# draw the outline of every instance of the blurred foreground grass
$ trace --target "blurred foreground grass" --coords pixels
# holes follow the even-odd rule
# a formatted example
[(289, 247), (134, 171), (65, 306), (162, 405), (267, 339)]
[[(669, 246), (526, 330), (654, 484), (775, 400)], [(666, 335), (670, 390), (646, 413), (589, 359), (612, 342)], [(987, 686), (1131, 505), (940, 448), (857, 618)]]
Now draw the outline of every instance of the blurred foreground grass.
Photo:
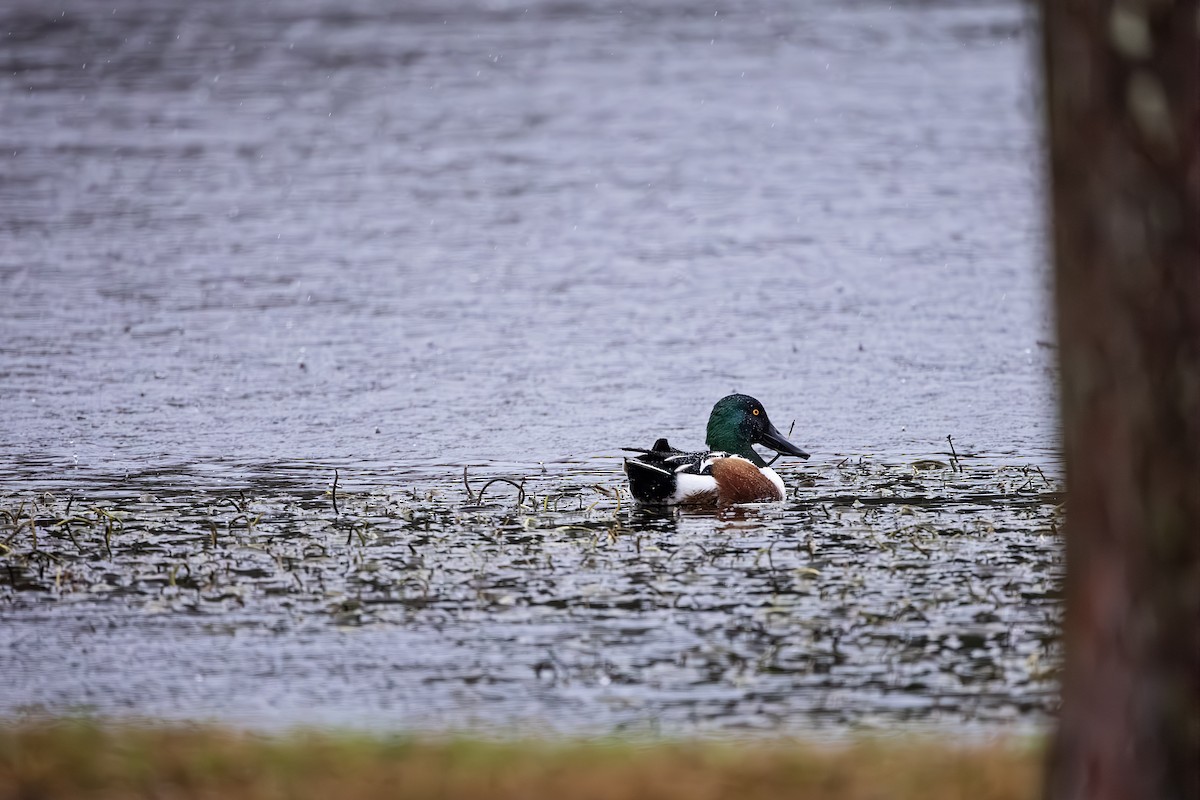
[(933, 740), (861, 742), (835, 746), (781, 742), (765, 743), (497, 742), (368, 737), (354, 734), (299, 733), (273, 738), (215, 728), (103, 726), (72, 721), (0, 727), (0, 800), (75, 797), (119, 798), (381, 798), (596, 799), (600, 798), (713, 800), (717, 798), (896, 799), (970, 798), (977, 800), (1032, 798), (1037, 795), (1040, 752), (1034, 745), (1009, 742), (962, 746)]

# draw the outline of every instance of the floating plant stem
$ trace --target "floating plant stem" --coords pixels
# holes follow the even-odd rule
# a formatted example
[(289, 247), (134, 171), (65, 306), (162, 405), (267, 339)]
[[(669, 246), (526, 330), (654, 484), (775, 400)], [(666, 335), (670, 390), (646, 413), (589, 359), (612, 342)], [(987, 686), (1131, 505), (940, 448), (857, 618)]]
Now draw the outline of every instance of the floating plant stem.
[(481, 503), (485, 492), (493, 483), (506, 483), (512, 486), (518, 490), (518, 496), (517, 505), (519, 506), (524, 502), (526, 495), (523, 485), (524, 480), (520, 483), (508, 478), (502, 477), (497, 477), (486, 482), (480, 490), (477, 496), (477, 502)]
[(463, 482), (467, 495), (468, 503), (475, 503), (476, 501), (468, 479), (468, 465), (464, 465), (463, 470)]
[(956, 451), (953, 444), (953, 440), (951, 435), (947, 435), (947, 439), (951, 450), (951, 462), (955, 469), (955, 471), (961, 472), (962, 470)]
[[(775, 455), (771, 460), (767, 462), (767, 466), (771, 466), (780, 458), (782, 454), (777, 451)], [(793, 418), (787, 437), (790, 441), (795, 425), (795, 421)]]
[(1050, 481), (1046, 477), (1040, 466), (1034, 465), (1033, 469), (1035, 469), (1041, 477), (1043, 481), (1048, 489), (1053, 490), (1054, 488)]
[(338, 469), (335, 467), (335, 474), (332, 486), (331, 496), (333, 509), (336, 517), (340, 515), (338, 508), (336, 494), (339, 475)]

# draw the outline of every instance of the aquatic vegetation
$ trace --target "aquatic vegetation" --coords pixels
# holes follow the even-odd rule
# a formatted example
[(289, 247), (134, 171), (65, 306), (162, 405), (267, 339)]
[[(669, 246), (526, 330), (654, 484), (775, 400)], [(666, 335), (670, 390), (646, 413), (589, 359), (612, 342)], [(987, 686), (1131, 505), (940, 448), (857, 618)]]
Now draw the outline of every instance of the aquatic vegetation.
[[(219, 637), (242, 629), (319, 638), (350, 630), (395, 631), (446, 647), (455, 657), (386, 666), (402, 682), (420, 686), (431, 711), (409, 702), (405, 724), (423, 728), (520, 727), (531, 722), (575, 732), (765, 731), (867, 729), (901, 723), (1036, 727), (1054, 707), (1062, 555), (1056, 531), (1063, 497), (1056, 484), (1036, 467), (930, 459), (890, 464), (855, 457), (781, 472), (791, 491), (786, 502), (703, 513), (654, 511), (630, 505), (616, 470), (521, 476), (474, 469), (398, 490), (309, 472), (291, 482), (234, 490), (173, 489), (164, 484), (111, 487), (93, 497), (27, 492), (0, 495), (0, 618), (10, 625), (47, 619), (120, 620), (134, 632), (176, 618)], [(62, 686), (24, 698), (19, 683), (0, 691), (0, 714), (57, 712), (74, 697)], [(104, 714), (140, 702), (131, 695), (87, 699), (87, 707)], [(333, 646), (329, 663), (353, 676), (383, 666), (342, 662)], [(298, 701), (285, 720), (302, 721), (307, 705)]]

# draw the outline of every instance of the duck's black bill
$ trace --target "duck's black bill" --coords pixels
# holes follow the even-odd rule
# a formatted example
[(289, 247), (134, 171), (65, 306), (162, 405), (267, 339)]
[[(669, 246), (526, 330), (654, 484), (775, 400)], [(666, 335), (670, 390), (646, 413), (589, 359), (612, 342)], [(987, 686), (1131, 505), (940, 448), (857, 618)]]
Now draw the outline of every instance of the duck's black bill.
[(794, 456), (804, 459), (808, 459), (810, 455), (794, 445), (785, 438), (780, 433), (774, 426), (769, 424), (767, 430), (763, 432), (761, 440), (762, 444), (782, 454)]

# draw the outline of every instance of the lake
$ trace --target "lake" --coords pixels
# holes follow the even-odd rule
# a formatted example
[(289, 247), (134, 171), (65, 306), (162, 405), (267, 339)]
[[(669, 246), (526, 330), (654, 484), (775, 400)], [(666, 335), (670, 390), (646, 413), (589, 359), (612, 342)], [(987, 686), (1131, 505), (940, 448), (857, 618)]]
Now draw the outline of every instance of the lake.
[[(1047, 300), (1035, 10), (1023, 3), (752, 1), (701, 7), (681, 2), (240, 2), (68, 1), (55, 7), (19, 0), (0, 9), (0, 286), (7, 300), (0, 326), (0, 715), (85, 714), (213, 719), (267, 729), (305, 724), (425, 731), (821, 735), (907, 724), (955, 731), (1037, 730), (1054, 710), (1061, 561), (1053, 327)], [(622, 496), (621, 449), (663, 437), (699, 449), (709, 408), (731, 390), (753, 394), (813, 460), (777, 464), (790, 489), (787, 503), (715, 514), (647, 513)]]

